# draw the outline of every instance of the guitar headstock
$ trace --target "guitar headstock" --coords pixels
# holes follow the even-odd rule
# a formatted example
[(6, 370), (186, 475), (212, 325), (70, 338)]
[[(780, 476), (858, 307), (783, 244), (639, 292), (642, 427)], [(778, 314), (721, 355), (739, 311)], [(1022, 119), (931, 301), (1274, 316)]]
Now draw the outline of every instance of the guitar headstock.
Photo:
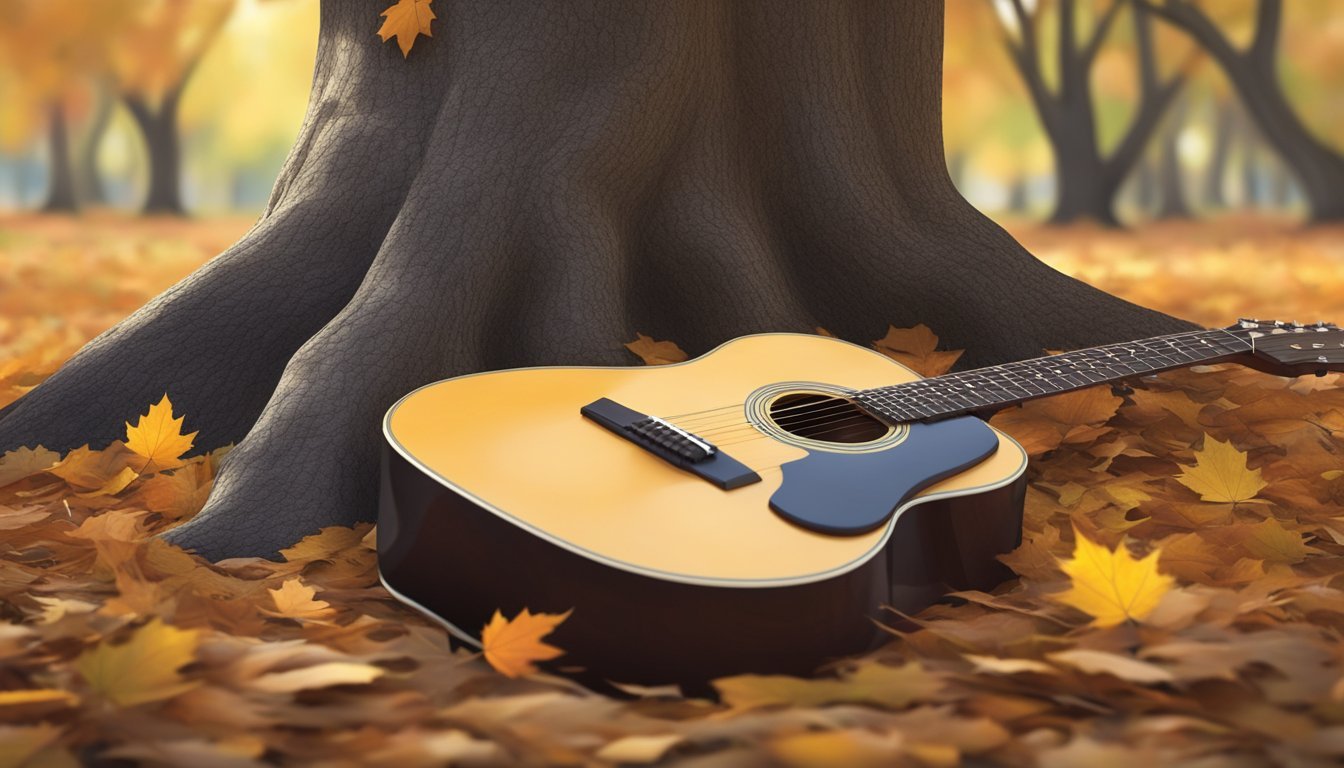
[(1277, 375), (1294, 376), (1310, 374), (1321, 375), (1333, 371), (1344, 371), (1344, 330), (1332, 323), (1319, 322), (1312, 324), (1266, 320), (1243, 319), (1223, 330), (1251, 344), (1249, 366)]

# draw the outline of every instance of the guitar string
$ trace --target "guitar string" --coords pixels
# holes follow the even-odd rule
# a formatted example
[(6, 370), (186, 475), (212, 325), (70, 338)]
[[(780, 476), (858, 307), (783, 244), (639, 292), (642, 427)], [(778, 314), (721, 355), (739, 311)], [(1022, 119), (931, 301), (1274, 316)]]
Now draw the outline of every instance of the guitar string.
[[(1192, 343), (1204, 341), (1209, 334), (1226, 334), (1240, 341), (1243, 340), (1227, 329), (1212, 329), (1207, 331), (1182, 333), (1140, 340), (1133, 343), (1146, 351), (1160, 355), (1166, 350), (1146, 348), (1144, 344), (1168, 340), (1171, 351), (1187, 354), (1194, 351), (1207, 349), (1207, 347), (1196, 345), (1186, 349), (1182, 349), (1170, 340), (1178, 339)], [(676, 426), (695, 432), (700, 436), (707, 436), (711, 431), (722, 430), (730, 428), (745, 428), (754, 426), (750, 420), (731, 421), (705, 426), (700, 424), (702, 419), (683, 420), (677, 416)], [(832, 397), (827, 400), (810, 402), (773, 411), (770, 414), (772, 418), (778, 413), (817, 405), (830, 402), (842, 401), (833, 408), (838, 409), (851, 402), (848, 398)], [(1051, 360), (1055, 355), (1004, 364), (995, 368), (999, 371), (1005, 373), (1013, 372), (1018, 368), (1035, 363)], [(975, 370), (942, 376), (916, 380), (907, 384), (925, 381), (936, 381), (940, 379), (945, 383), (955, 384), (963, 375), (978, 373)], [(730, 410), (741, 408), (743, 404), (690, 413), (708, 413), (713, 411)], [(1081, 372), (1072, 370), (1071, 374), (1081, 376)], [(1178, 363), (1191, 363), (1195, 361), (1178, 361)], [(1107, 371), (1108, 374), (1121, 373), (1116, 371)], [(1136, 376), (1148, 372), (1135, 372)], [(1020, 388), (1022, 383), (1017, 383)]]

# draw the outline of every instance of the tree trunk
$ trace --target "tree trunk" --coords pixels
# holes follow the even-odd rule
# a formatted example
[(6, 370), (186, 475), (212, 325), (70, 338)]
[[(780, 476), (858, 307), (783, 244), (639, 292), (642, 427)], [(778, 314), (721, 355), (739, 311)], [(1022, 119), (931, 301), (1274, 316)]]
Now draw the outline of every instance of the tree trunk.
[(1156, 206), (1158, 198), (1157, 185), (1157, 176), (1151, 157), (1146, 157), (1137, 164), (1133, 173), (1133, 200), (1135, 207), (1146, 214), (1150, 214)]
[(1223, 209), (1229, 207), (1225, 189), (1236, 121), (1236, 109), (1230, 102), (1220, 101), (1215, 105), (1213, 132), (1213, 141), (1208, 168), (1204, 180), (1204, 202), (1210, 209)]
[(1029, 212), (1029, 191), (1028, 178), (1025, 173), (1016, 173), (1008, 183), (1008, 194), (1005, 208), (1008, 212), (1018, 216), (1026, 216)]
[(83, 205), (90, 206), (106, 204), (106, 197), (97, 166), (98, 151), (111, 119), (113, 104), (112, 97), (106, 88), (100, 88), (97, 97), (97, 104), (85, 137), (80, 146), (75, 167), (75, 177), (78, 196)]
[(462, 3), (441, 8), (432, 38), (419, 37), (408, 59), (370, 34), (377, 20), (365, 0), (326, 0), (309, 115), (261, 220), (241, 242), (91, 344), (45, 383), (0, 414), (0, 448), (40, 442), (59, 449), (120, 438), (125, 417), (168, 391), (202, 448), (242, 439), (225, 461), (206, 508), (169, 537), (210, 557), (268, 554), (323, 526), (371, 519), (375, 513), (380, 416), (397, 397), (428, 381), (485, 369), (544, 364), (631, 364), (622, 343), (642, 331), (699, 354), (734, 336), (761, 331), (810, 331), (818, 325), (864, 344), (888, 326), (927, 323), (972, 366), (1037, 355), (1044, 348), (1068, 348), (1182, 330), (1190, 324), (1119, 300), (1047, 268), (960, 197), (949, 180), (940, 139), (942, 3), (688, 2)]
[(49, 165), (47, 198), (41, 210), (50, 213), (75, 213), (78, 209), (73, 172), (70, 158), (70, 150), (67, 123), (63, 106), (58, 100), (49, 106), (49, 148), (50, 160)]
[(1155, 215), (1156, 219), (1185, 219), (1191, 217), (1191, 212), (1186, 200), (1183, 177), (1179, 154), (1179, 139), (1184, 126), (1186, 110), (1185, 98), (1181, 98), (1173, 110), (1162, 130), (1159, 152), (1159, 204)]
[(122, 98), (140, 130), (146, 146), (149, 169), (148, 192), (141, 212), (146, 214), (185, 215), (185, 209), (181, 201), (180, 139), (177, 126), (178, 109), (183, 86), (180, 84), (165, 94), (155, 109), (142, 95), (128, 94)]

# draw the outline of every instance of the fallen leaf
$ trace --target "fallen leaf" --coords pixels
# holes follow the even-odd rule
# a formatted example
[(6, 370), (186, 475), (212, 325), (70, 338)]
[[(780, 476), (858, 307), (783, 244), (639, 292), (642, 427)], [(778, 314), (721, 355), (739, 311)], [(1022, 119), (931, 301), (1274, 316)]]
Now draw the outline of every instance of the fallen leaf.
[(1135, 559), (1122, 544), (1113, 551), (1091, 541), (1075, 529), (1076, 542), (1073, 558), (1061, 563), (1061, 568), (1071, 579), (1071, 588), (1065, 592), (1051, 596), (1057, 600), (1091, 615), (1098, 626), (1112, 626), (1130, 619), (1141, 620), (1151, 612), (1174, 583), (1171, 577), (1157, 572), (1160, 552), (1157, 548), (1143, 559)]
[(24, 447), (6, 452), (0, 459), (0, 488), (49, 469), (59, 462), (60, 455), (39, 445), (36, 449)]
[(1175, 681), (1172, 673), (1154, 664), (1123, 655), (1090, 649), (1073, 649), (1047, 654), (1047, 658), (1090, 674), (1107, 674), (1131, 682), (1146, 684), (1165, 683)]
[(687, 354), (672, 341), (657, 341), (641, 333), (637, 333), (637, 339), (624, 345), (628, 349), (639, 357), (648, 365), (660, 365), (684, 362), (688, 359)]
[(134, 631), (126, 642), (114, 645), (105, 640), (79, 656), (76, 668), (93, 691), (116, 704), (125, 707), (171, 698), (198, 685), (198, 681), (185, 681), (177, 671), (194, 660), (199, 634), (192, 630), (180, 630), (155, 618)]
[(501, 673), (509, 677), (517, 677), (535, 673), (537, 669), (534, 662), (551, 660), (563, 654), (562, 650), (541, 641), (570, 616), (571, 610), (561, 614), (531, 613), (524, 607), (521, 612), (511, 620), (505, 618), (499, 611), (495, 612), (491, 620), (482, 630), (481, 638), (483, 655), (489, 664)]
[(925, 324), (918, 324), (911, 328), (897, 328), (891, 325), (883, 338), (874, 342), (874, 348), (924, 377), (938, 376), (949, 371), (965, 350), (937, 351), (938, 337)]
[(261, 675), (248, 683), (249, 688), (271, 693), (292, 693), (304, 690), (324, 688), (340, 685), (358, 685), (370, 683), (384, 675), (386, 670), (368, 664), (349, 662), (326, 662), (295, 669)]
[(868, 662), (838, 679), (810, 679), (779, 675), (744, 675), (721, 678), (712, 682), (724, 702), (736, 710), (785, 705), (799, 707), (812, 707), (835, 703), (868, 703), (896, 709), (905, 707), (916, 701), (930, 699), (944, 687), (942, 681), (929, 673), (917, 662), (908, 662), (900, 667)]
[(603, 746), (595, 755), (598, 759), (618, 764), (648, 764), (660, 761), (668, 751), (686, 739), (684, 735), (673, 733), (654, 735), (634, 735), (622, 737)]
[(276, 610), (262, 609), (266, 613), (277, 616), (296, 619), (317, 620), (329, 617), (334, 611), (328, 602), (314, 599), (316, 592), (314, 588), (303, 584), (299, 578), (293, 578), (285, 581), (279, 589), (268, 589)]
[(436, 17), (430, 6), (433, 0), (399, 0), (396, 4), (387, 8), (379, 14), (386, 19), (377, 33), (384, 43), (395, 36), (404, 58), (408, 56), (418, 36), (432, 37), (431, 23)]
[(1230, 442), (1222, 442), (1206, 434), (1203, 447), (1195, 453), (1196, 467), (1187, 467), (1177, 479), (1182, 484), (1199, 494), (1204, 501), (1237, 503), (1254, 498), (1267, 484), (1261, 478), (1261, 469), (1247, 469), (1246, 454), (1237, 450)]
[(141, 474), (150, 474), (182, 465), (181, 456), (191, 449), (197, 432), (184, 435), (181, 430), (185, 417), (173, 418), (173, 410), (168, 395), (164, 394), (159, 403), (152, 405), (146, 414), (142, 415), (134, 426), (127, 422), (125, 445), (133, 452), (145, 460), (137, 470)]

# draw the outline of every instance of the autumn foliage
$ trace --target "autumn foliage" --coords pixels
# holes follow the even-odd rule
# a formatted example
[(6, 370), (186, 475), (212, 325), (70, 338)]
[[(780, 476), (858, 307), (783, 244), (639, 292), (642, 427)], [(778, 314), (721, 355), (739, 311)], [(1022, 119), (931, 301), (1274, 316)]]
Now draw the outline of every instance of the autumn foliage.
[[(1153, 765), (1196, 760), (1200, 765), (1335, 764), (1344, 756), (1344, 458), (1344, 393), (1340, 376), (1289, 380), (1217, 365), (1034, 401), (996, 416), (993, 423), (1018, 438), (1033, 456), (1021, 548), (1003, 558), (1018, 576), (991, 592), (963, 592), (914, 616), (884, 612), (890, 643), (864, 657), (838, 660), (810, 678), (740, 674), (699, 692), (623, 685), (625, 699), (599, 694), (563, 676), (564, 651), (545, 640), (564, 615), (496, 615), (483, 631), (484, 651), (454, 646), (443, 629), (393, 600), (377, 583), (373, 527), (327, 528), (285, 550), (281, 562), (243, 558), (212, 565), (153, 537), (199, 510), (226, 449), (192, 430), (192, 414), (174, 410), (171, 380), (158, 402), (125, 404), (125, 439), (103, 449), (13, 451), (0, 461), (0, 766), (115, 759), (161, 765), (346, 764), (639, 764), (704, 759), (723, 765)], [(10, 399), (40, 381), (71, 347), (99, 330), (109, 302), (137, 303), (210, 252), (187, 225), (177, 224), (132, 247), (127, 233), (105, 225), (103, 246), (66, 250), (87, 231), (53, 231), (37, 220), (10, 234), (0, 272), (0, 386)], [(1344, 292), (1335, 239), (1246, 231), (1237, 242), (1192, 230), (1167, 232), (1180, 252), (1208, 267), (1202, 292), (1172, 281), (1189, 262), (1147, 262), (1130, 236), (1100, 235), (1042, 246), (1048, 258), (1109, 288), (1168, 297), (1168, 305), (1210, 324), (1228, 317), (1222, 304), (1280, 303), (1287, 313), (1339, 313)], [(1300, 271), (1334, 281), (1288, 298), (1242, 286), (1250, 266), (1271, 249), (1293, 249)], [(892, 328), (875, 347), (928, 375), (954, 364), (958, 350), (940, 349), (935, 328)], [(685, 359), (674, 341), (641, 337), (628, 346), (653, 364)], [(71, 290), (72, 273), (115, 272), (115, 289), (98, 295)], [(13, 270), (22, 270), (30, 288), (16, 289)], [(124, 269), (126, 249), (143, 254)]]

